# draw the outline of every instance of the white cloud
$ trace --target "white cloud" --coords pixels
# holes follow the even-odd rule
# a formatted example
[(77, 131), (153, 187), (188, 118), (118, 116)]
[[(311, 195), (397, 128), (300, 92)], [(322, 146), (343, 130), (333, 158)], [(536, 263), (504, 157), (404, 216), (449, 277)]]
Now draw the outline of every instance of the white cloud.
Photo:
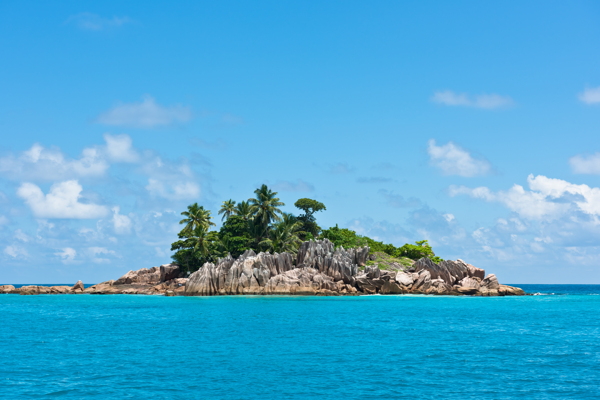
[(115, 233), (120, 234), (129, 234), (131, 231), (132, 224), (131, 220), (128, 216), (119, 214), (120, 209), (118, 206), (112, 208), (113, 214), (113, 218), (112, 220), (115, 232)]
[(579, 100), (587, 104), (595, 104), (600, 103), (600, 87), (595, 87), (597, 88), (586, 88), (583, 92), (578, 95)]
[(142, 172), (149, 177), (148, 183), (145, 187), (149, 194), (154, 197), (160, 197), (171, 200), (189, 200), (198, 199), (201, 194), (201, 190), (200, 186), (196, 181), (195, 174), (186, 161), (180, 164), (175, 164), (163, 161), (160, 157), (155, 157), (145, 162), (142, 168)]
[(459, 106), (486, 109), (494, 109), (506, 107), (513, 105), (514, 101), (508, 96), (503, 96), (496, 94), (483, 94), (472, 97), (465, 93), (461, 93), (459, 94), (448, 90), (435, 92), (430, 100), (436, 103), (451, 106)]
[(26, 250), (21, 247), (13, 245), (8, 245), (10, 246), (6, 246), (3, 252), (7, 255), (15, 259), (20, 257), (27, 258), (28, 254)]
[(585, 184), (579, 185), (570, 183), (564, 180), (548, 178), (541, 175), (535, 177), (531, 173), (527, 179), (530, 190), (525, 190), (522, 186), (515, 184), (510, 190), (494, 192), (486, 187), (470, 188), (463, 186), (451, 186), (449, 190), (450, 196), (465, 194), (469, 196), (491, 202), (499, 202), (526, 219), (551, 221), (576, 211), (592, 217), (598, 222), (596, 217), (600, 216), (600, 188), (592, 188)]
[(181, 200), (198, 198), (200, 195), (200, 188), (198, 184), (191, 182), (168, 183), (155, 179), (150, 178), (148, 181), (148, 185), (145, 187), (152, 196), (161, 197), (168, 199)]
[(137, 151), (132, 147), (132, 140), (130, 136), (124, 134), (122, 135), (111, 135), (107, 133), (103, 136), (106, 142), (106, 152), (109, 159), (115, 162), (120, 162), (133, 163), (139, 161), (140, 157)]
[(17, 229), (17, 231), (15, 231), (15, 233), (14, 237), (18, 240), (26, 243), (27, 242), (28, 242), (32, 239), (20, 229)]
[(95, 31), (99, 31), (111, 28), (117, 28), (122, 26), (127, 23), (131, 23), (133, 21), (128, 17), (118, 17), (114, 16), (111, 18), (105, 18), (93, 13), (85, 12), (70, 17), (67, 21), (67, 23), (73, 23), (77, 25), (77, 27), (83, 30)]
[(111, 259), (100, 257), (98, 257), (102, 255), (115, 257), (117, 256), (116, 252), (112, 250), (108, 250), (107, 248), (103, 247), (89, 247), (87, 250), (91, 257), (93, 263), (101, 264), (110, 263)]
[(600, 153), (596, 153), (592, 155), (578, 155), (574, 156), (569, 159), (569, 163), (573, 172), (579, 174), (600, 174)]
[(106, 207), (100, 205), (80, 202), (83, 187), (75, 180), (53, 184), (49, 192), (46, 196), (37, 185), (30, 183), (23, 183), (17, 191), (17, 195), (24, 200), (32, 210), (35, 216), (39, 218), (62, 218), (89, 219), (98, 218), (106, 215), (108, 211)]
[(292, 181), (279, 181), (271, 186), (274, 190), (290, 192), (311, 192), (315, 190), (314, 186), (311, 184), (302, 180), (303, 179), (299, 179), (294, 182)]
[(151, 128), (171, 125), (175, 123), (181, 123), (186, 122), (192, 119), (192, 113), (189, 107), (178, 105), (167, 107), (157, 104), (153, 98), (149, 96), (145, 96), (141, 102), (119, 104), (102, 114), (97, 118), (97, 122), (108, 125), (119, 126), (124, 126), (138, 128)]
[(442, 146), (436, 146), (436, 141), (432, 139), (428, 141), (428, 152), (431, 164), (441, 169), (444, 175), (457, 175), (465, 177), (470, 177), (487, 174), (491, 170), (491, 166), (488, 161), (475, 159), (468, 152), (452, 142)]
[(62, 249), (62, 251), (54, 253), (56, 256), (60, 257), (62, 262), (65, 263), (69, 263), (73, 261), (76, 256), (77, 253), (75, 249), (68, 247)]
[(0, 158), (0, 173), (11, 179), (52, 180), (63, 179), (69, 177), (92, 177), (104, 175), (109, 166), (100, 150), (96, 148), (84, 148), (82, 155), (79, 159), (71, 159), (67, 157), (58, 149), (48, 149), (36, 143), (28, 150), (23, 152), (18, 156), (10, 155)]

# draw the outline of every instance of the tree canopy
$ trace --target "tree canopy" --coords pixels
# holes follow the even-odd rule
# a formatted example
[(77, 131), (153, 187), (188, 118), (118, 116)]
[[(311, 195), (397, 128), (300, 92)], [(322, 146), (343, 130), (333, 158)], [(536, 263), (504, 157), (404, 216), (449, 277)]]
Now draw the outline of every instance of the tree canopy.
[(245, 250), (252, 249), (257, 253), (261, 251), (297, 253), (300, 244), (305, 240), (327, 238), (337, 247), (349, 248), (368, 245), (371, 252), (383, 252), (395, 257), (407, 257), (415, 260), (426, 256), (436, 262), (442, 261), (434, 253), (426, 240), (397, 247), (358, 234), (352, 230), (336, 226), (323, 230), (316, 223), (315, 213), (327, 210), (324, 204), (314, 199), (304, 198), (298, 200), (293, 204), (304, 213), (296, 216), (290, 213), (284, 213), (280, 208), (286, 206), (268, 186), (264, 184), (254, 191), (255, 197), (239, 202), (230, 199), (223, 202), (218, 214), (222, 215), (223, 224), (218, 231), (210, 229), (216, 224), (212, 222), (211, 212), (196, 203), (189, 205), (186, 210), (180, 214), (186, 217), (179, 222), (184, 226), (178, 235), (178, 240), (172, 244), (171, 251), (175, 252), (171, 258), (185, 271), (192, 272), (200, 268), (207, 262), (213, 262), (230, 254), (234, 257), (239, 257)]

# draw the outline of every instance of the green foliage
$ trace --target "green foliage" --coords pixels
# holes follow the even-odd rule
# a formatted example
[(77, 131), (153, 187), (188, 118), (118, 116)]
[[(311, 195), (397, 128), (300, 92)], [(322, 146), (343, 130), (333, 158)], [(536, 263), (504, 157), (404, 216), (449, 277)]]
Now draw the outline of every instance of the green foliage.
[(345, 248), (358, 247), (368, 245), (371, 253), (381, 252), (398, 259), (405, 257), (413, 260), (417, 260), (423, 257), (427, 257), (438, 264), (444, 259), (436, 256), (432, 249), (426, 240), (416, 242), (416, 245), (406, 244), (399, 248), (396, 247), (392, 244), (385, 244), (382, 242), (376, 241), (368, 237), (359, 235), (354, 231), (346, 228), (342, 229), (337, 226), (322, 231), (320, 238), (327, 238), (334, 243), (335, 247), (343, 246)]
[(336, 223), (336, 226), (322, 231), (320, 238), (324, 239), (325, 238), (329, 239), (335, 246), (336, 248), (342, 246), (346, 249), (355, 247), (364, 246), (367, 244), (367, 240), (363, 236), (357, 235), (355, 231), (345, 228), (339, 228)]
[(327, 209), (324, 204), (315, 200), (307, 198), (302, 198), (295, 202), (295, 206), (305, 213), (298, 216), (298, 220), (302, 223), (302, 231), (299, 236), (303, 240), (307, 240), (308, 234), (312, 237), (318, 236), (321, 230), (320, 226), (316, 222), (316, 218), (314, 217), (314, 213)]
[(253, 218), (253, 219), (263, 225), (265, 237), (266, 236), (270, 223), (276, 221), (280, 221), (280, 215), (282, 212), (278, 207), (286, 205), (278, 200), (280, 199), (276, 197), (277, 192), (272, 192), (264, 183), (261, 187), (255, 190), (256, 197), (248, 200), (250, 207), (250, 212)]
[(193, 230), (199, 226), (202, 226), (207, 232), (210, 228), (210, 226), (216, 226), (212, 221), (211, 213), (209, 210), (205, 210), (202, 206), (198, 206), (198, 202), (188, 206), (188, 210), (180, 214), (186, 217), (179, 222), (181, 224), (186, 224), (183, 230), (189, 231)]
[(425, 257), (429, 258), (436, 263), (443, 261), (440, 257), (435, 256), (435, 254), (429, 244), (427, 240), (420, 240), (422, 241), (417, 241), (415, 245), (409, 244), (405, 244), (394, 253), (394, 256), (399, 257), (403, 256), (415, 260)]
[(295, 217), (293, 215), (284, 213), (281, 221), (274, 225), (269, 232), (269, 236), (263, 240), (260, 244), (268, 249), (279, 253), (284, 252), (297, 253), (297, 250), (302, 241), (298, 236), (302, 227), (302, 223)]
[(320, 212), (318, 211), (327, 210), (324, 204), (315, 200), (307, 198), (303, 198), (296, 201), (294, 205), (301, 210), (308, 216), (312, 216), (316, 212)]
[(222, 220), (227, 219), (232, 215), (235, 214), (235, 204), (236, 202), (231, 199), (230, 199), (223, 202), (221, 208), (218, 213), (219, 214), (223, 214), (222, 219)]
[(250, 204), (246, 201), (240, 201), (236, 206), (234, 212), (234, 214), (242, 218), (246, 221), (252, 218), (251, 209)]
[(352, 230), (336, 226), (322, 231), (316, 222), (314, 214), (327, 209), (324, 204), (313, 199), (301, 198), (294, 205), (305, 213), (297, 217), (283, 212), (278, 208), (284, 205), (274, 192), (264, 185), (254, 191), (256, 197), (237, 203), (231, 199), (223, 202), (219, 214), (223, 215), (224, 223), (219, 231), (210, 231), (211, 226), (216, 226), (212, 221), (211, 212), (196, 203), (189, 205), (186, 211), (181, 213), (185, 218), (179, 222), (184, 226), (178, 235), (178, 240), (172, 243), (171, 250), (175, 252), (172, 257), (184, 272), (194, 272), (207, 262), (213, 262), (230, 254), (234, 257), (238, 257), (246, 250), (296, 253), (301, 241), (327, 238), (337, 247), (351, 248), (369, 245), (371, 254), (377, 254), (377, 259), (368, 263), (378, 263), (382, 267), (400, 264), (406, 266), (423, 257), (428, 257), (437, 263), (443, 260), (436, 256), (426, 240), (416, 242), (416, 244), (406, 244), (400, 248), (358, 234)]
[(213, 254), (218, 253), (219, 245), (219, 239), (216, 232), (207, 232), (200, 225), (193, 230), (184, 229), (178, 234), (179, 240), (171, 244), (171, 251), (176, 251), (172, 257), (175, 263), (179, 264), (183, 272), (192, 272), (198, 270), (205, 262), (214, 261)]
[(248, 222), (238, 215), (231, 215), (225, 222), (219, 231), (218, 236), (223, 247), (223, 250), (229, 253), (235, 258), (242, 254), (246, 250), (250, 248), (252, 238), (248, 229)]

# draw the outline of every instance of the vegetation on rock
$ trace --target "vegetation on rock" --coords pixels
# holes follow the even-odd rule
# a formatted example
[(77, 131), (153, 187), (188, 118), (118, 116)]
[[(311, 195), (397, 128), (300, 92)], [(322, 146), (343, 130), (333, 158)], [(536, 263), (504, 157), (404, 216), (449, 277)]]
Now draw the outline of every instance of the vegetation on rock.
[(406, 267), (422, 257), (427, 257), (437, 263), (443, 260), (436, 256), (426, 240), (397, 247), (358, 234), (352, 230), (336, 226), (323, 230), (317, 223), (315, 214), (326, 209), (325, 205), (317, 200), (306, 198), (299, 199), (294, 205), (304, 213), (297, 216), (282, 212), (280, 208), (286, 205), (264, 184), (255, 190), (255, 196), (245, 201), (237, 202), (231, 199), (224, 201), (218, 213), (222, 215), (223, 225), (218, 231), (210, 231), (211, 227), (216, 225), (212, 221), (211, 211), (207, 210), (195, 203), (189, 206), (187, 210), (181, 213), (185, 218), (179, 222), (184, 226), (178, 235), (178, 240), (172, 243), (171, 250), (175, 252), (172, 257), (174, 262), (180, 266), (183, 272), (194, 272), (207, 262), (213, 262), (230, 254), (235, 259), (245, 251), (251, 249), (257, 253), (264, 251), (296, 254), (301, 243), (306, 240), (327, 238), (337, 247), (342, 246), (346, 249), (369, 245), (371, 257), (370, 264), (378, 263), (382, 269), (398, 269), (399, 265)]

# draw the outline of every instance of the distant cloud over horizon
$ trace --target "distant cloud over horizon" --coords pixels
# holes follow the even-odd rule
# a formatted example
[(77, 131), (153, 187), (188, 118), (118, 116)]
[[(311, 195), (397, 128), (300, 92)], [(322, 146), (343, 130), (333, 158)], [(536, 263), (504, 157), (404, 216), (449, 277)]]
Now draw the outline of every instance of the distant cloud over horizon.
[(90, 12), (84, 12), (79, 14), (69, 17), (65, 23), (69, 24), (70, 23), (75, 24), (79, 28), (83, 30), (94, 31), (100, 31), (106, 29), (120, 27), (128, 23), (132, 23), (134, 21), (126, 16), (120, 17), (114, 16), (111, 18), (106, 18)]
[(144, 96), (142, 102), (122, 103), (116, 105), (107, 111), (101, 114), (97, 117), (96, 122), (104, 125), (119, 126), (137, 128), (152, 128), (168, 126), (178, 123), (184, 123), (189, 121), (194, 117), (190, 108), (179, 104), (172, 106), (162, 106), (156, 103), (155, 99), (150, 96)]
[(444, 175), (456, 175), (466, 177), (471, 177), (484, 175), (490, 172), (492, 168), (489, 162), (485, 160), (473, 158), (469, 152), (450, 141), (446, 145), (436, 146), (435, 139), (428, 140), (428, 153), (430, 157), (430, 163), (441, 170)]
[(592, 104), (596, 104), (600, 103), (600, 85), (599, 87), (593, 88), (585, 88), (583, 92), (578, 95), (579, 100), (584, 103), (589, 105)]
[(448, 106), (460, 106), (492, 110), (491, 109), (505, 108), (514, 105), (512, 97), (495, 94), (483, 94), (472, 96), (466, 93), (456, 93), (447, 89), (446, 91), (438, 91), (431, 97), (431, 101), (438, 104), (442, 104)]

